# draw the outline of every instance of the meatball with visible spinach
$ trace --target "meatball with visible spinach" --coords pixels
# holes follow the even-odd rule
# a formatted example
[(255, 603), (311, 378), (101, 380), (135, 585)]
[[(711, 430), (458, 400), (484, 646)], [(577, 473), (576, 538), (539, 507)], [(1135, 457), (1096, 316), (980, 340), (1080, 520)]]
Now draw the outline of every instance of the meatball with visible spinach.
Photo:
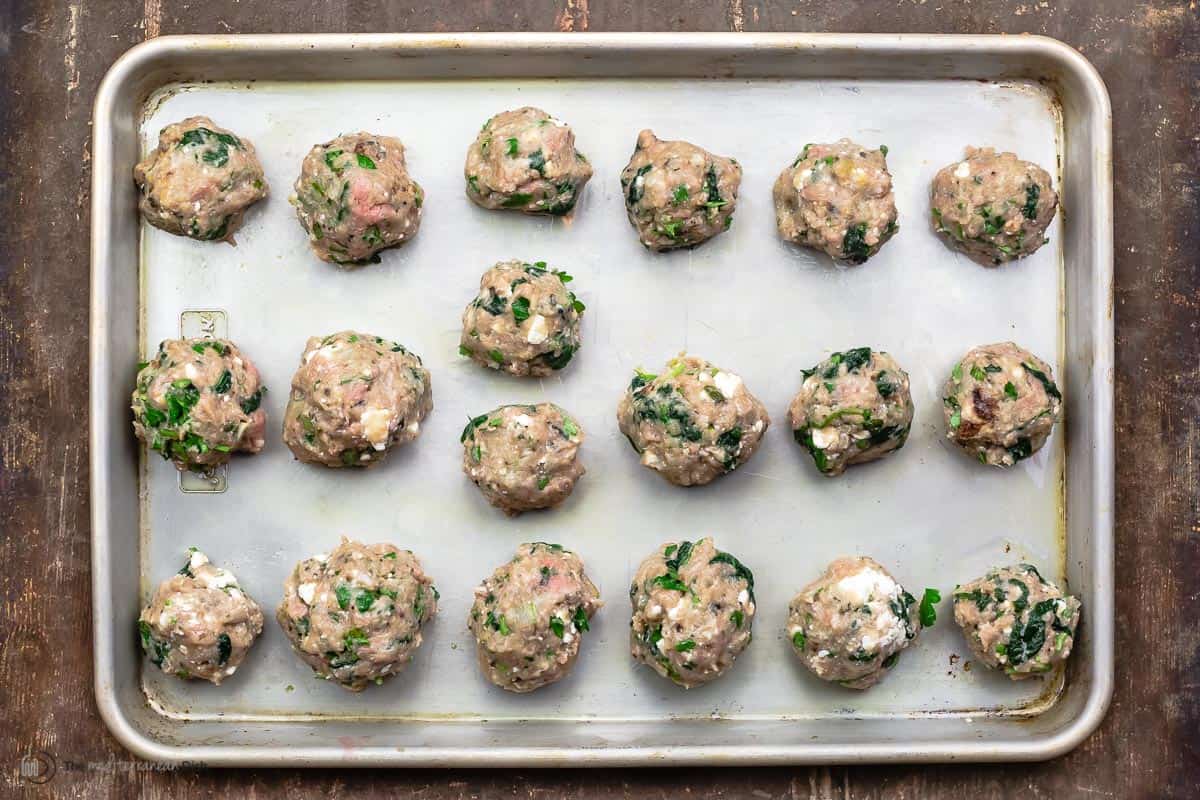
[(718, 550), (710, 537), (696, 541), (668, 542), (641, 562), (630, 588), (630, 598), (633, 609), (630, 634), (631, 652), (634, 658), (680, 686), (690, 689), (707, 683), (726, 673), (751, 641), (755, 613), (754, 580), (753, 573), (732, 554)]
[(263, 629), (263, 615), (258, 605), (245, 593), (232, 573), (211, 563), (205, 554), (194, 548), (189, 548), (187, 561), (178, 573), (160, 584), (149, 603), (139, 615), (138, 628), (142, 649), (163, 672), (184, 679), (203, 679), (217, 685), (235, 673)]
[(769, 415), (761, 403), (745, 386), (740, 377), (697, 357), (681, 355), (669, 362), (658, 375), (637, 371), (619, 404), (617, 416), (620, 429), (640, 455), (642, 464), (675, 485), (688, 486), (706, 484), (746, 463), (755, 452), (770, 423)]
[(589, 621), (602, 604), (596, 587), (585, 573), (583, 563), (577, 555), (558, 544), (535, 542), (520, 545), (514, 557), (499, 567), (475, 589), (467, 625), (476, 639), (478, 662), (486, 678), (499, 688), (518, 693), (529, 692), (562, 679), (571, 671), (579, 654), (583, 633), (590, 629)]
[(479, 488), (488, 502), (513, 517), (524, 511), (549, 508), (559, 505), (571, 494), (577, 481), (586, 472), (576, 457), (585, 436), (578, 423), (562, 409), (550, 402), (531, 405), (507, 405), (471, 419), (462, 434), (464, 472)]
[(218, 126), (206, 116), (195, 116), (167, 126), (160, 131), (158, 147), (134, 167), (134, 179), (140, 193), (139, 208), (144, 219), (152, 225), (169, 233), (204, 241), (234, 241), (234, 233), (241, 227), (245, 211), (269, 193), (263, 168), (250, 141)]
[(437, 614), (439, 593), (412, 552), (387, 543), (365, 544), (344, 538), (331, 554), (318, 554), (297, 564), (285, 583), (285, 593), (275, 616), (297, 655), (312, 668), (318, 678), (334, 682), (351, 691), (359, 692), (371, 683), (380, 684), (388, 677), (398, 673), (409, 663), (422, 642), (422, 629)]
[(586, 305), (565, 285), (574, 279), (568, 273), (547, 267), (545, 262), (528, 263), (506, 260), (497, 264), (482, 275), (478, 296), (464, 309), (459, 353), (483, 366), (518, 376), (546, 377), (567, 366), (581, 346), (580, 324)]
[(660, 251), (697, 246), (731, 227), (743, 170), (734, 159), (715, 155), (689, 142), (660, 140), (649, 130), (643, 130), (638, 136), (636, 148), (620, 179), (629, 220), (637, 231), (642, 244), (651, 250)]
[(773, 193), (778, 229), (781, 237), (790, 242), (822, 251), (835, 260), (851, 264), (861, 264), (876, 253), (899, 230), (891, 177), (886, 164), (887, 147), (868, 149), (845, 138), (830, 144), (807, 144), (792, 164), (781, 173), (775, 183)]
[(801, 590), (790, 602), (787, 632), (794, 651), (804, 665), (820, 679), (837, 683), (848, 688), (864, 690), (876, 684), (896, 663), (902, 651), (913, 643), (923, 627), (930, 627), (936, 620), (935, 604), (942, 598), (937, 590), (927, 588), (920, 603), (881, 565), (869, 557), (848, 557), (833, 561), (820, 577)]
[(260, 406), (264, 391), (255, 365), (230, 340), (197, 338), (163, 341), (152, 359), (140, 366), (132, 398), (133, 424), (136, 436), (180, 469), (206, 474), (229, 461), (233, 452), (259, 453), (265, 444), (266, 412)]
[(955, 618), (973, 652), (989, 667), (1003, 670), (1011, 679), (1018, 680), (1046, 673), (1067, 659), (1071, 652), (1079, 619), (1080, 600), (1066, 595), (1053, 583), (1044, 579), (1034, 566), (1027, 564), (993, 569), (983, 577), (955, 589), (954, 598)]
[(848, 466), (878, 459), (904, 446), (911, 427), (913, 411), (908, 375), (889, 354), (864, 347), (836, 353), (804, 373), (804, 382), (787, 411), (796, 442), (808, 449), (818, 469), (827, 476), (841, 475)]
[(1047, 363), (1012, 342), (1005, 342), (972, 348), (953, 368), (943, 390), (943, 408), (948, 438), (983, 464), (1008, 468), (1033, 455), (1044, 445), (1062, 413), (1063, 398)]
[(309, 339), (301, 358), (301, 363), (292, 380), (291, 395), (284, 413), (283, 440), (298, 460), (330, 467), (370, 467), (381, 462), (392, 449), (418, 438), (421, 424), (433, 407), (430, 375), (419, 357), (398, 343), (365, 333), (346, 331)]
[(574, 133), (567, 124), (534, 107), (524, 107), (497, 114), (486, 121), (468, 151), (464, 170), (467, 198), (484, 209), (509, 209), (529, 214), (566, 215), (573, 210), (585, 185), (592, 176), (592, 168), (583, 154), (576, 150)]
[(994, 266), (1030, 255), (1046, 243), (1045, 233), (1056, 213), (1058, 200), (1049, 175), (1044, 169), (1009, 152), (996, 153), (993, 149), (967, 147), (965, 159), (946, 166), (937, 173), (931, 185), (931, 221), (934, 229), (948, 245), (961, 251), (980, 264)]
[(346, 267), (378, 262), (380, 250), (401, 245), (415, 237), (420, 226), (424, 192), (408, 172), (403, 143), (397, 138), (361, 132), (340, 136), (326, 143), (315, 145), (304, 158), (291, 201), (296, 207), (298, 218), (307, 232), (312, 250), (322, 260)]

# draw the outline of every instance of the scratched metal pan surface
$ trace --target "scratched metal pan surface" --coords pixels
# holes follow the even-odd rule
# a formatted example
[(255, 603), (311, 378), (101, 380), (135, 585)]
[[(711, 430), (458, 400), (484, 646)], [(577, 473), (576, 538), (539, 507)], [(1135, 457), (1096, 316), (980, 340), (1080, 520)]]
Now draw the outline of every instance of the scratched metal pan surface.
[[(649, 765), (1046, 759), (1076, 746), (1101, 720), (1113, 687), (1112, 372), (1110, 123), (1106, 90), (1090, 64), (1064, 45), (1044, 38), (800, 35), (478, 35), (167, 37), (134, 48), (110, 70), (95, 105), (91, 438), (96, 697), (106, 721), (125, 746), (146, 758), (240, 765)], [(797, 665), (784, 634), (787, 600), (829, 561), (847, 553), (876, 557), (909, 588), (950, 590), (996, 564), (1030, 559), (1084, 600), (1084, 624), (1068, 671), (1017, 683), (974, 665), (944, 601), (939, 619), (878, 686), (863, 694), (819, 682)], [(342, 534), (413, 549), (441, 589), (441, 609), (414, 661), (399, 678), (356, 695), (312, 677), (270, 617), (295, 562), (334, 546)], [(306, 337), (348, 328), (398, 339), (423, 357), (432, 374), (435, 407), (419, 439), (370, 472), (329, 471), (295, 462), (279, 437), (282, 407)], [(136, 363), (182, 329), (226, 331), (258, 365), (268, 388), (269, 441), (261, 456), (235, 458), (219, 491), (181, 484), (174, 469), (134, 442), (128, 405)], [(708, 536), (739, 556), (756, 574), (755, 640), (729, 674), (703, 688), (684, 692), (629, 658), (627, 588), (638, 561), (663, 541)], [(558, 541), (580, 553), (605, 600), (569, 678), (525, 697), (506, 694), (482, 680), (465, 623), (474, 585), (527, 540)], [(680, 490), (643, 469), (615, 425), (615, 406), (635, 367), (654, 369), (684, 349), (740, 373), (775, 420), (758, 454), (743, 468), (706, 488)], [(427, 198), (420, 235), (370, 267), (344, 273), (314, 258), (286, 197), (311, 145), (359, 129), (401, 137)], [(202, 113), (255, 142), (272, 194), (251, 212), (235, 247), (176, 238), (138, 222), (131, 169), (166, 123)], [(805, 143), (845, 137), (888, 149), (902, 231), (863, 267), (845, 268), (781, 242), (774, 229), (770, 185)], [(784, 411), (805, 369), (835, 350), (868, 345), (891, 352), (910, 373), (917, 416), (906, 448), (886, 460), (826, 480), (791, 438)], [(1039, 455), (1006, 472), (980, 467), (944, 442), (938, 387), (968, 347), (1010, 338), (1048, 359), (1066, 392), (1066, 418)], [(1035, 256), (987, 270), (942, 246), (927, 225), (929, 180), (968, 145), (991, 145), (1047, 166), (1061, 189), (1063, 208)], [(268, 614), (266, 630), (235, 677), (220, 687), (168, 678), (142, 660), (134, 636), (137, 609), (194, 544), (234, 572)], [(546, 261), (575, 275), (572, 287), (587, 304), (581, 353), (553, 378), (524, 381), (481, 369), (456, 355), (460, 315), (488, 265), (509, 258)], [(561, 509), (509, 519), (488, 506), (461, 472), (458, 436), (467, 418), (503, 403), (547, 400), (568, 408), (584, 426), (586, 476)], [(642, 127), (738, 158), (745, 171), (733, 229), (698, 249), (662, 255), (644, 250), (626, 220), (618, 176)], [(572, 219), (531, 218), (476, 209), (462, 193), (465, 150), (488, 115), (522, 105), (536, 105), (569, 122), (596, 171)]]

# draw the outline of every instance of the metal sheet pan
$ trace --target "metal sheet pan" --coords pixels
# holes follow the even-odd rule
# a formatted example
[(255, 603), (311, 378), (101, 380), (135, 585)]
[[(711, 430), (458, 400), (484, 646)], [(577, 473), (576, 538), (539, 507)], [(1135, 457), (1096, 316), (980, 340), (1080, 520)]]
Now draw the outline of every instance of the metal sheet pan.
[[(1100, 723), (1112, 689), (1112, 203), (1109, 101), (1089, 63), (1062, 43), (1035, 37), (659, 34), (166, 37), (135, 47), (112, 67), (96, 99), (93, 189), (91, 460), (96, 697), (105, 720), (124, 745), (145, 758), (239, 765), (648, 765), (1042, 759), (1070, 750)], [(345, 534), (413, 548), (443, 591), (442, 611), (403, 677), (357, 696), (311, 678), (272, 621), (237, 676), (220, 688), (179, 683), (143, 666), (132, 631), (138, 607), (191, 544), (233, 569), (266, 610), (275, 607), (290, 566)], [(1045, 682), (1016, 683), (950, 658), (969, 655), (948, 611), (880, 686), (864, 694), (819, 684), (795, 664), (782, 634), (788, 598), (834, 556), (869, 553), (911, 587), (951, 588), (997, 563), (1031, 558), (1084, 599), (1085, 621), (1069, 670)], [(234, 460), (223, 493), (183, 492), (173, 469), (139, 451), (127, 419), (134, 363), (163, 337), (176, 336), (187, 309), (222, 310), (231, 337), (256, 361), (268, 386), (269, 440), (263, 455)], [(369, 473), (326, 472), (293, 462), (277, 433), (290, 377), (307, 336), (348, 327), (399, 339), (423, 356), (434, 377), (435, 409), (420, 440)], [(663, 539), (712, 535), (757, 572), (756, 640), (726, 678), (685, 694), (627, 657), (627, 583), (637, 562)], [(478, 677), (465, 621), (472, 587), (523, 540), (558, 540), (582, 554), (606, 601), (571, 678), (528, 697), (507, 696)], [(748, 467), (703, 490), (676, 490), (642, 469), (615, 428), (614, 405), (634, 366), (655, 367), (683, 348), (740, 372), (777, 423)], [(358, 128), (401, 136), (428, 198), (421, 235), (376, 266), (343, 274), (313, 258), (286, 199), (303, 155), (312, 144)], [(202, 112), (256, 142), (273, 191), (229, 247), (178, 239), (139, 224), (130, 170), (164, 123)], [(865, 266), (845, 270), (777, 240), (769, 185), (803, 143), (843, 137), (889, 146), (902, 232)], [(783, 413), (802, 369), (834, 350), (865, 344), (892, 351), (912, 377), (917, 420), (901, 454), (831, 481), (819, 477), (789, 437)], [(1049, 359), (1067, 390), (1067, 419), (1041, 454), (1007, 473), (980, 469), (942, 442), (938, 390), (947, 369), (971, 345), (1012, 338)], [(1011, 149), (1056, 171), (1064, 208), (1036, 256), (987, 271), (942, 247), (926, 226), (928, 180), (969, 143)], [(588, 307), (578, 362), (555, 378), (527, 383), (483, 371), (456, 356), (458, 318), (487, 265), (508, 257), (547, 261), (570, 270)], [(457, 435), (466, 417), (504, 402), (547, 399), (569, 408), (585, 426), (587, 475), (563, 510), (507, 520), (486, 506), (459, 471)], [(462, 194), (461, 160), (480, 123), (493, 112), (527, 103), (570, 121), (597, 172), (572, 220), (526, 219), (474, 209)], [(642, 127), (737, 157), (746, 171), (732, 231), (694, 251), (659, 256), (642, 250), (625, 220), (617, 177)]]

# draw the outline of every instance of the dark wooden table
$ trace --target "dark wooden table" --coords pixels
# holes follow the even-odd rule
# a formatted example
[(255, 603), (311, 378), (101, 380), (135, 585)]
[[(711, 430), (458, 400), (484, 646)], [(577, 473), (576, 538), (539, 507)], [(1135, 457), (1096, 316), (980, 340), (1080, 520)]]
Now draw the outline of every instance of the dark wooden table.
[[(67, 765), (39, 793), (74, 797), (309, 796), (524, 797), (987, 798), (1200, 797), (1200, 277), (1200, 14), (1196, 2), (997, 0), (738, 0), (673, 3), (665, 0), (473, 0), (373, 2), (318, 0), (110, 0), (0, 0), (0, 278), (0, 588), (4, 597), (0, 617), (0, 796), (20, 792), (15, 770), (22, 753), (41, 749)], [(474, 30), (672, 30), (1041, 33), (1075, 45), (1099, 68), (1112, 94), (1116, 153), (1117, 499), (1118, 663), (1114, 703), (1101, 729), (1072, 754), (1036, 765), (694, 770), (508, 772), (222, 770), (166, 773), (138, 770), (98, 719), (91, 688), (87, 431), (88, 248), (91, 105), (102, 74), (123, 51), (149, 37), (179, 33)]]

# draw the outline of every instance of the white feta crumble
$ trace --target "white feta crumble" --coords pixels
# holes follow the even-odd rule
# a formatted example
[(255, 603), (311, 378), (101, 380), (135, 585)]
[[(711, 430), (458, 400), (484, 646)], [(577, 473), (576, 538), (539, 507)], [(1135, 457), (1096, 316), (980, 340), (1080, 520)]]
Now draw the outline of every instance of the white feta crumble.
[(309, 582), (298, 585), (297, 594), (306, 605), (312, 605), (315, 595), (316, 583)]
[(735, 374), (719, 371), (713, 377), (714, 383), (725, 397), (732, 397), (742, 385), (742, 379)]
[(871, 567), (867, 567), (859, 572), (842, 578), (836, 585), (836, 589), (842, 598), (855, 605), (865, 604), (873, 595), (880, 596), (891, 596), (898, 588), (896, 583), (888, 576)]
[(386, 448), (393, 416), (388, 409), (369, 405), (360, 417), (364, 436), (372, 445), (375, 450), (381, 451)]
[(965, 178), (971, 176), (971, 170), (968, 161), (964, 161), (959, 163), (954, 172), (954, 176), (958, 178)]
[(811, 430), (811, 434), (813, 445), (820, 449), (825, 449), (838, 442), (838, 434), (834, 427), (831, 426), (823, 428), (815, 428)]

